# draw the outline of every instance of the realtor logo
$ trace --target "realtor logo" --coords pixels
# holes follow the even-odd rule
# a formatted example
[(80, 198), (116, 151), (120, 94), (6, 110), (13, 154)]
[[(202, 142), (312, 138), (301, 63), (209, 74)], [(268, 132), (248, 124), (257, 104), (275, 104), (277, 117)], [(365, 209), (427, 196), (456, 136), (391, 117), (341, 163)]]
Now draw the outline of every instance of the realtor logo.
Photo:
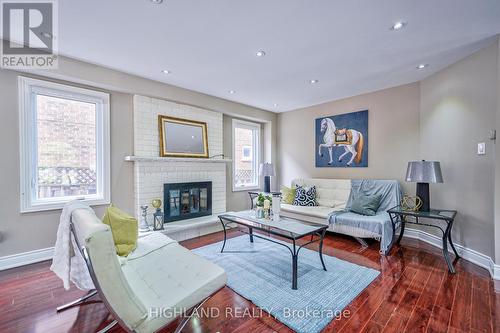
[(31, 0), (27, 1), (21, 0), (2, 0), (1, 3), (2, 33), (1, 67), (11, 69), (57, 69), (57, 0)]

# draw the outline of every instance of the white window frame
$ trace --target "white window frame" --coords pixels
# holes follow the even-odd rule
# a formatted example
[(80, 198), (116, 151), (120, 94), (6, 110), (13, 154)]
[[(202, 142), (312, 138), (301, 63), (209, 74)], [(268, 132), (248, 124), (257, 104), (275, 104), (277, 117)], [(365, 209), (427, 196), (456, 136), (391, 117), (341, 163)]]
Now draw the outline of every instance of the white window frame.
[[(20, 213), (60, 209), (68, 202), (72, 200), (81, 200), (91, 205), (102, 205), (110, 203), (110, 100), (109, 94), (97, 91), (35, 79), (20, 76), (18, 80), (19, 94), (19, 112), (20, 120), (19, 124), (20, 142)], [(37, 94), (79, 101), (96, 104), (96, 169), (97, 187), (96, 194), (79, 196), (71, 196), (37, 199), (37, 163), (36, 98)]]
[(236, 158), (235, 153), (235, 128), (243, 128), (248, 129), (254, 131), (252, 146), (252, 165), (255, 172), (255, 182), (251, 184), (235, 185), (236, 164), (235, 159), (233, 159), (232, 168), (232, 188), (233, 192), (241, 191), (256, 190), (260, 189), (260, 177), (258, 173), (260, 164), (260, 145), (261, 125), (257, 123), (236, 119), (232, 119), (232, 153), (234, 158)]

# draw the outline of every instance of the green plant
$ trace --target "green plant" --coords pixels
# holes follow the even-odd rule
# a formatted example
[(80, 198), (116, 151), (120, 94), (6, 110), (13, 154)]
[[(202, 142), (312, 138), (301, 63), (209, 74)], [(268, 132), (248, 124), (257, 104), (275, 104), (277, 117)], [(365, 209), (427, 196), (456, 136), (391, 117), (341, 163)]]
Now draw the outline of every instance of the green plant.
[(264, 202), (266, 199), (270, 201), (270, 203), (272, 203), (272, 199), (271, 196), (267, 195), (265, 195), (262, 193), (260, 193), (257, 198), (256, 201), (256, 206), (261, 207), (265, 206), (264, 205)]

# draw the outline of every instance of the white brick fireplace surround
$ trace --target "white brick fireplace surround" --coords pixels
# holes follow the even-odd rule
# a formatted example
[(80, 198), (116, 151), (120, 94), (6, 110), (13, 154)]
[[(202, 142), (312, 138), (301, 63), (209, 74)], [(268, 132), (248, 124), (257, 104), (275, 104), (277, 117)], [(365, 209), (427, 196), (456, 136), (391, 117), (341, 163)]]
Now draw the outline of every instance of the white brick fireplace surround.
[(226, 159), (174, 158), (167, 158), (159, 157), (159, 144), (158, 115), (163, 115), (206, 122), (208, 131), (209, 156), (223, 154), (223, 117), (222, 113), (191, 106), (143, 96), (134, 95), (134, 156), (126, 156), (125, 160), (134, 162), (134, 181), (135, 211), (136, 217), (140, 218), (141, 213), (140, 206), (145, 204), (149, 206), (148, 213), (148, 222), (152, 225), (152, 212), (151, 201), (155, 198), (163, 199), (163, 183), (212, 181), (212, 216), (191, 219), (168, 223), (164, 223), (165, 233), (178, 241), (221, 230), (217, 219), (217, 215), (226, 211), (226, 163), (231, 161)]

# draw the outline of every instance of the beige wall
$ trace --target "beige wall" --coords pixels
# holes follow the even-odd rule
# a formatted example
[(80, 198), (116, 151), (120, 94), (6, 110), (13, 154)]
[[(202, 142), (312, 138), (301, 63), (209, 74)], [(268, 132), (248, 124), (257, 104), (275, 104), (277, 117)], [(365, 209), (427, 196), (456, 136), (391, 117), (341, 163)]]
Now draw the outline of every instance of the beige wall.
[[(490, 130), (495, 128), (497, 104), (497, 67), (498, 45), (496, 43), (421, 81), (420, 144), (421, 159), (440, 160), (444, 179), (444, 184), (431, 184), (431, 201), (433, 206), (459, 210), (453, 230), (453, 238), (458, 243), (494, 258), (494, 209), (495, 145), (488, 137)], [(477, 146), (479, 142), (486, 142), (486, 155), (477, 155)]]
[[(134, 210), (133, 177), (133, 163), (123, 161), (124, 156), (133, 154), (133, 94), (139, 94), (188, 104), (232, 115), (265, 122), (269, 129), (263, 140), (270, 151), (275, 151), (276, 142), (274, 136), (277, 116), (273, 113), (199, 93), (82, 62), (61, 57), (58, 70), (35, 72), (27, 75), (59, 81), (63, 80), (70, 84), (79, 85), (110, 92), (111, 96), (111, 200), (132, 214)], [(0, 148), (5, 157), (0, 160), (2, 174), (0, 184), (0, 257), (13, 254), (51, 247), (54, 245), (60, 210), (23, 214), (19, 214), (19, 150), (17, 84), (17, 77), (24, 74), (0, 69), (0, 102), (2, 117), (0, 124)], [(98, 215), (102, 215), (104, 207), (95, 207)], [(239, 202), (228, 198), (227, 210), (232, 209), (230, 202)], [(225, 142), (231, 138), (224, 137)], [(230, 198), (232, 193), (227, 193)]]
[(497, 132), (497, 138), (495, 142), (495, 208), (495, 260), (496, 264), (500, 264), (500, 144), (498, 144), (500, 140), (500, 37), (499, 35), (497, 45), (498, 46), (497, 53), (497, 98), (496, 119), (496, 123), (495, 127)]
[[(414, 186), (403, 182), (408, 161), (418, 158), (420, 89), (418, 83), (406, 85), (301, 109), (295, 111), (279, 114), (278, 119), (278, 157), (280, 165), (279, 175), (280, 183), (289, 186), (292, 179), (296, 177), (341, 178), (362, 178), (399, 179), (407, 191), (414, 192)], [(314, 127), (316, 118), (357, 111), (369, 109), (369, 160), (367, 168), (315, 168), (315, 155), (317, 151), (314, 140)]]
[[(387, 178), (398, 179), (407, 193), (415, 194), (415, 185), (404, 181), (407, 161), (422, 159), (441, 161), (445, 184), (431, 184), (431, 198), (432, 206), (459, 210), (453, 233), (456, 242), (495, 259), (495, 230), (497, 235), (497, 262), (500, 262), (500, 152), (498, 146), (488, 139), (489, 130), (496, 128), (500, 130), (499, 46), (497, 42), (435, 74), (420, 82), (285, 113), (278, 116), (278, 140), (281, 184), (287, 185), (295, 177), (356, 178)], [(316, 168), (314, 162), (314, 118), (355, 111), (369, 109), (369, 168)], [(485, 142), (487, 154), (481, 157), (476, 154), (478, 142)], [(439, 235), (434, 229), (425, 229), (430, 232)], [(495, 171), (497, 176), (495, 193)], [(495, 208), (497, 225), (495, 229)]]

